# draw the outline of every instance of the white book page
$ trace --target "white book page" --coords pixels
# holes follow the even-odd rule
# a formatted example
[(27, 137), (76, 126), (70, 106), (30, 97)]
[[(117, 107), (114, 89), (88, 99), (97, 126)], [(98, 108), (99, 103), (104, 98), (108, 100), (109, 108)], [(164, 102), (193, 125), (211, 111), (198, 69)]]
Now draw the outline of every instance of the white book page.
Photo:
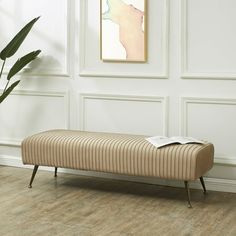
[(185, 137), (179, 136), (176, 136), (169, 138), (174, 141), (178, 142), (182, 144), (191, 143), (203, 143), (201, 144), (205, 143), (204, 141), (196, 139), (192, 137)]
[(178, 136), (167, 138), (169, 137), (161, 136), (153, 136), (145, 139), (156, 147), (158, 148), (164, 146), (171, 144), (177, 143), (181, 144), (194, 143), (202, 144), (206, 142), (199, 140), (198, 140), (194, 138), (190, 137), (186, 137)]
[(154, 137), (146, 138), (146, 140), (152, 144), (157, 147), (159, 147), (173, 143), (174, 142), (167, 137), (163, 136), (156, 136)]

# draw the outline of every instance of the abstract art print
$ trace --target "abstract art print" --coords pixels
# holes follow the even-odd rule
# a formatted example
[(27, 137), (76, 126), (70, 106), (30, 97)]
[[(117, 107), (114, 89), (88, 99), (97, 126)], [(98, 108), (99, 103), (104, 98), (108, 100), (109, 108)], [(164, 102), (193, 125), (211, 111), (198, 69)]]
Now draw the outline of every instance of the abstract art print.
[(131, 62), (146, 62), (147, 58), (146, 41), (147, 36), (146, 23), (146, 0), (100, 0), (100, 52), (101, 60), (106, 61)]

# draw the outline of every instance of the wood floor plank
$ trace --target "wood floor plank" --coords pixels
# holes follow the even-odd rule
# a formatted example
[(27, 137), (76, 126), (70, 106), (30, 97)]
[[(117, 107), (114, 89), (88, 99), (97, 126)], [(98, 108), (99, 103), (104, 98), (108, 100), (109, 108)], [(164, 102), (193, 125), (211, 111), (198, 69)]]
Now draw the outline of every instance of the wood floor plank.
[(207, 235), (222, 236), (236, 236), (236, 194), (209, 191), (205, 197), (200, 190), (191, 190), (192, 203), (194, 207), (190, 209), (187, 208), (186, 198), (184, 189), (129, 182), (72, 175), (59, 173), (57, 178), (53, 178), (53, 172), (43, 171), (39, 170), (34, 181), (32, 190), (27, 188), (31, 175), (32, 170), (12, 167), (0, 166), (0, 236), (54, 235), (65, 236), (69, 235), (90, 236), (129, 236), (184, 235), (203, 236)]

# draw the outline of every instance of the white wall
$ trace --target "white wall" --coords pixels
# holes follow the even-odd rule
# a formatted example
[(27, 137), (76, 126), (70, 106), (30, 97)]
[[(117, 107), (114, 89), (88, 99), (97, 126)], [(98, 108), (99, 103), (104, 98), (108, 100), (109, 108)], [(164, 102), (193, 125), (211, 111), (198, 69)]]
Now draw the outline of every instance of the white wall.
[[(207, 184), (210, 189), (236, 192), (236, 150), (235, 146), (236, 134), (236, 37), (235, 27), (236, 17), (236, 0), (148, 0), (148, 62), (143, 64), (127, 63), (105, 63), (100, 60), (99, 51), (99, 0), (43, 0), (39, 1), (23, 0), (0, 0), (0, 48), (2, 49), (13, 35), (28, 21), (34, 17), (41, 16), (16, 56), (35, 49), (42, 49), (41, 55), (26, 72), (18, 76), (23, 80), (15, 91), (0, 107), (0, 164), (21, 166), (20, 143), (23, 138), (31, 134), (47, 129), (62, 128), (155, 135), (187, 135), (211, 141), (215, 144), (215, 166), (207, 175)], [(160, 183), (153, 179), (133, 178), (131, 180)], [(175, 182), (163, 181), (161, 183), (172, 185), (179, 185)], [(118, 176), (102, 174), (101, 176), (122, 178)], [(1, 80), (0, 85), (1, 90), (5, 81)], [(100, 175), (90, 171), (90, 175)], [(8, 65), (14, 61), (10, 60)]]

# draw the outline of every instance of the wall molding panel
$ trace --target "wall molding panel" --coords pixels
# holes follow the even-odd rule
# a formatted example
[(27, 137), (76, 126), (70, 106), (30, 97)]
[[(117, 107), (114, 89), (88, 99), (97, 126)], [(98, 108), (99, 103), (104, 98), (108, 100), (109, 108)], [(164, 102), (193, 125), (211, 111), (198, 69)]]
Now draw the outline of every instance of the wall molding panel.
[[(80, 70), (79, 75), (83, 77), (104, 77), (127, 78), (139, 78), (164, 79), (168, 78), (169, 65), (169, 60), (168, 56), (169, 52), (169, 16), (170, 18), (169, 9), (169, 0), (160, 0), (163, 4), (163, 10), (162, 8), (163, 13), (161, 29), (161, 34), (162, 34), (160, 42), (161, 42), (162, 46), (161, 45), (162, 57), (158, 60), (162, 60), (162, 69), (158, 71), (154, 70), (150, 72), (150, 69), (146, 66), (154, 62), (147, 61), (147, 63), (123, 63), (118, 63), (118, 66), (124, 66), (122, 70), (120, 67), (111, 71), (106, 71), (106, 69), (102, 69), (100, 68), (103, 62), (97, 65), (96, 64), (96, 68), (91, 69), (87, 66), (86, 61), (86, 57), (88, 53), (86, 50), (88, 41), (88, 37), (93, 37), (94, 36), (88, 36), (87, 30), (88, 26), (88, 13), (89, 9), (88, 4), (89, 4), (87, 0), (81, 0), (79, 5), (80, 9), (80, 55)], [(135, 64), (137, 65), (144, 66), (142, 71), (140, 73), (135, 69), (131, 71), (127, 72), (125, 71), (126, 65), (131, 65), (134, 67)], [(148, 58), (150, 53), (155, 45), (151, 45), (148, 39)], [(151, 5), (156, 1), (150, 0), (152, 1), (148, 1), (148, 11), (150, 11)], [(150, 30), (148, 33), (148, 38), (150, 37)], [(115, 63), (108, 63), (107, 66), (113, 64)], [(101, 61), (100, 60), (99, 55), (97, 60)], [(149, 19), (146, 20), (149, 22)]]
[[(236, 71), (232, 72), (227, 71), (221, 72), (213, 71), (209, 72), (197, 71), (194, 72), (189, 70), (188, 66), (189, 62), (188, 53), (188, 39), (189, 41), (188, 30), (189, 25), (188, 16), (189, 12), (188, 11), (189, 3), (190, 5), (189, 0), (181, 0), (181, 52), (181, 77), (185, 79), (205, 79), (226, 80), (235, 80), (236, 78)], [(200, 24), (199, 27), (201, 26)]]
[[(134, 104), (139, 102), (144, 103), (147, 105), (155, 104), (156, 105), (161, 105), (161, 109), (160, 113), (162, 117), (161, 117), (163, 124), (161, 128), (161, 134), (157, 134), (160, 135), (167, 135), (168, 133), (168, 112), (169, 108), (168, 101), (168, 97), (143, 96), (119, 95), (104, 94), (82, 93), (83, 94), (79, 94), (80, 105), (79, 118), (80, 122), (78, 125), (82, 131), (86, 129), (86, 125), (85, 123), (88, 118), (87, 116), (86, 118), (86, 101), (100, 101), (107, 102), (107, 101), (115, 103), (120, 101), (124, 103), (125, 104), (130, 104), (132, 109), (132, 107), (131, 102), (134, 106)], [(155, 125), (153, 128), (155, 131)], [(150, 121), (148, 122), (151, 122), (151, 118)]]
[[(71, 65), (70, 67), (71, 61), (71, 32), (70, 25), (71, 25), (73, 20), (75, 20), (71, 18), (71, 11), (72, 13), (74, 7), (73, 5), (73, 1), (67, 1), (63, 0), (65, 1), (65, 3), (62, 1), (58, 1), (58, 4), (64, 4), (66, 5), (66, 9), (62, 8), (64, 9), (66, 18), (65, 25), (64, 25), (60, 27), (65, 27), (66, 31), (64, 36), (65, 44), (63, 45), (65, 48), (64, 61), (66, 62), (62, 65), (59, 65), (58, 68), (53, 68), (53, 66), (49, 67), (47, 61), (46, 62), (47, 59), (52, 60), (50, 59), (55, 60), (52, 55), (45, 55), (43, 48), (38, 47), (43, 50), (42, 51), (38, 59), (37, 59), (30, 64), (34, 66), (32, 67), (26, 67), (22, 72), (18, 73), (19, 76), (28, 77), (62, 77), (66, 77), (66, 78), (71, 76)], [(36, 30), (35, 31), (39, 36), (41, 38), (45, 37), (45, 42), (47, 38), (47, 37), (42, 30), (37, 30), (37, 26), (40, 22), (40, 21), (44, 20), (43, 17), (46, 17), (48, 21), (48, 13), (44, 15), (40, 10), (39, 8), (39, 11), (42, 16), (42, 17), (37, 23), (34, 27), (32, 31)], [(5, 69), (2, 73), (6, 75), (9, 72), (10, 68), (7, 61)], [(23, 28), (24, 24), (24, 23), (20, 24)], [(36, 45), (34, 50), (38, 49)], [(55, 46), (59, 47), (62, 45), (57, 45)], [(30, 33), (29, 36), (30, 38), (32, 33)], [(16, 23), (17, 26), (20, 23)], [(50, 39), (47, 40), (50, 42)], [(26, 24), (25, 20), (24, 21)], [(37, 68), (39, 67), (40, 69)]]
[[(50, 99), (55, 99), (60, 98), (58, 99), (63, 99), (63, 106), (62, 106), (65, 113), (64, 114), (65, 120), (64, 118), (63, 123), (60, 128), (68, 129), (69, 127), (69, 96), (68, 91), (60, 92), (42, 92), (38, 91), (22, 90), (14, 90), (9, 96), (8, 101), (11, 97), (15, 96), (13, 97), (19, 96), (19, 98), (24, 97), (28, 97), (30, 101), (30, 97), (36, 97), (40, 99), (40, 97), (47, 98), (48, 103), (50, 103)], [(0, 140), (0, 146), (19, 147), (22, 141), (22, 139), (14, 138), (15, 137), (8, 138), (10, 137), (1, 137)], [(28, 115), (30, 114), (26, 114), (26, 116)]]
[[(181, 104), (182, 107), (181, 112), (181, 129), (180, 133), (184, 136), (202, 135), (203, 136), (208, 135), (207, 132), (209, 132), (209, 139), (214, 144), (215, 129), (216, 130), (222, 129), (221, 134), (215, 142), (219, 146), (227, 146), (219, 151), (216, 145), (215, 160), (216, 164), (236, 166), (236, 153), (233, 149), (233, 143), (228, 145), (228, 141), (229, 142), (236, 140), (230, 140), (230, 137), (234, 137), (235, 129), (232, 127), (225, 131), (227, 134), (225, 135), (223, 131), (228, 125), (228, 116), (236, 113), (236, 99), (222, 98), (214, 98), (192, 97), (181, 97)], [(220, 119), (225, 119), (225, 126), (221, 127), (217, 126), (217, 116), (222, 115), (223, 109), (225, 107), (225, 115)], [(208, 120), (205, 118), (209, 115), (205, 112), (210, 109), (212, 109), (212, 115), (216, 117), (212, 117)], [(198, 127), (202, 125), (208, 126), (208, 131), (206, 131), (206, 127)], [(228, 150), (233, 150), (230, 154), (224, 153)], [(230, 112), (230, 109), (232, 113), (227, 116), (226, 112)], [(203, 121), (199, 123), (199, 119)], [(205, 119), (207, 123), (204, 124)], [(193, 116), (197, 113), (196, 117)], [(192, 126), (198, 126), (195, 128)], [(197, 129), (199, 130), (196, 132)]]

